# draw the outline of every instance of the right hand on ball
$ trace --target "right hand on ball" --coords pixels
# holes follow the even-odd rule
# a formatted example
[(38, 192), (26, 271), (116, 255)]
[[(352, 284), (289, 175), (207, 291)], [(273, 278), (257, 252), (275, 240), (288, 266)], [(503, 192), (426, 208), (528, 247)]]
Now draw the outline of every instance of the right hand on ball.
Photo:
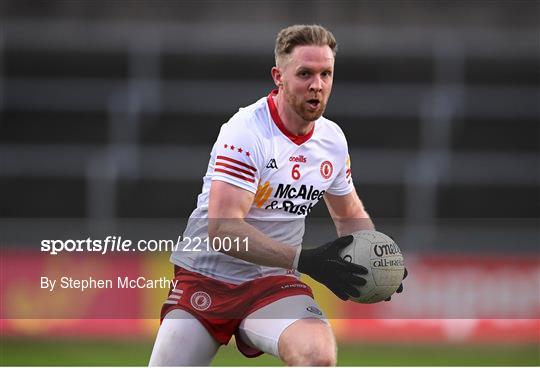
[[(396, 291), (396, 293), (400, 293), (402, 292), (404, 288), (403, 287), (403, 283), (401, 283)], [(404, 270), (404, 275), (402, 279), (402, 282), (408, 275), (408, 271), (406, 267)], [(391, 300), (391, 296), (386, 299), (385, 300), (385, 301), (389, 301)]]
[(353, 241), (353, 235), (348, 235), (327, 243), (315, 249), (305, 249), (300, 252), (298, 264), (298, 271), (306, 274), (326, 286), (337, 296), (343, 300), (348, 300), (350, 296), (356, 298), (360, 296), (360, 293), (356, 286), (362, 286), (366, 284), (366, 280), (358, 275), (365, 275), (369, 272), (365, 267), (348, 262), (343, 261), (340, 256), (340, 251)]

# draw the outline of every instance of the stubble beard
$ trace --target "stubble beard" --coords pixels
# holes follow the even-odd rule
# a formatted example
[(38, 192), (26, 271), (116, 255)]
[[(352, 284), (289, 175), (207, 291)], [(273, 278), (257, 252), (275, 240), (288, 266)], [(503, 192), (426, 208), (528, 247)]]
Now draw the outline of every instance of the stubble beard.
[(315, 111), (310, 111), (306, 108), (305, 101), (303, 97), (299, 97), (294, 94), (289, 92), (285, 88), (285, 98), (287, 102), (293, 109), (298, 116), (307, 123), (313, 122), (318, 119), (322, 116), (325, 110), (326, 106), (326, 102), (321, 98), (319, 107)]

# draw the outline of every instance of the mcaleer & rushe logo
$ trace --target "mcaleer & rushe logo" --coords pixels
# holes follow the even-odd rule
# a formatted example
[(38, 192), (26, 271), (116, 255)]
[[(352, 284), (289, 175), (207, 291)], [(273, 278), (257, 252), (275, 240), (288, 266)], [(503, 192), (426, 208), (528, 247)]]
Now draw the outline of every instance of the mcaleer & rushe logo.
[[(275, 193), (268, 180), (263, 184), (259, 183), (257, 191), (254, 198), (254, 202), (257, 208), (262, 208), (270, 197), (277, 199), (272, 201), (263, 208), (268, 209), (282, 209), (287, 212), (299, 215), (305, 215), (309, 213), (317, 202), (322, 198), (325, 193), (325, 190), (318, 190), (313, 185), (307, 186), (303, 184), (298, 187), (296, 187), (290, 184), (279, 184), (275, 192)], [(311, 202), (308, 204), (296, 204), (290, 199), (299, 199)], [(284, 199), (280, 205), (279, 199)]]
[(254, 202), (257, 208), (261, 208), (272, 193), (273, 189), (270, 185), (270, 181), (266, 181), (263, 186), (259, 183), (257, 191), (255, 195)]

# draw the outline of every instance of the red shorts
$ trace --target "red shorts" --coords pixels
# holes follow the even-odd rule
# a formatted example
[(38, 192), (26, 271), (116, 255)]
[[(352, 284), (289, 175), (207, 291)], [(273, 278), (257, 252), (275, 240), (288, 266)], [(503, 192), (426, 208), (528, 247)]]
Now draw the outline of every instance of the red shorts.
[(300, 295), (307, 295), (314, 298), (310, 287), (293, 276), (270, 276), (257, 279), (237, 285), (224, 282), (175, 266), (175, 276), (174, 281), (178, 281), (176, 287), (172, 286), (161, 310), (161, 322), (167, 313), (175, 309), (182, 309), (188, 312), (198, 319), (215, 339), (220, 343), (226, 345), (232, 336), (236, 334), (238, 347), (241, 352), (248, 357), (255, 357), (263, 353), (247, 346), (237, 334), (240, 323), (250, 314), (261, 308), (285, 297)]

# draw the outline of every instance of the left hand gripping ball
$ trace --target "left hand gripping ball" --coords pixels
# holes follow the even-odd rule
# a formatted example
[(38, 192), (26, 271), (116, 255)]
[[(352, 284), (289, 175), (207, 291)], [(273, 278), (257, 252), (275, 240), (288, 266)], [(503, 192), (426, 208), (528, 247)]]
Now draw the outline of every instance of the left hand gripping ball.
[(352, 234), (354, 238), (353, 242), (343, 249), (340, 254), (344, 261), (351, 262), (366, 267), (369, 271), (367, 275), (361, 276), (367, 280), (365, 286), (357, 287), (361, 295), (357, 298), (349, 298), (355, 302), (368, 304), (380, 302), (386, 299), (395, 293), (402, 281), (404, 274), (404, 261), (403, 256), (399, 248), (392, 238), (382, 233), (372, 230), (362, 230)]

